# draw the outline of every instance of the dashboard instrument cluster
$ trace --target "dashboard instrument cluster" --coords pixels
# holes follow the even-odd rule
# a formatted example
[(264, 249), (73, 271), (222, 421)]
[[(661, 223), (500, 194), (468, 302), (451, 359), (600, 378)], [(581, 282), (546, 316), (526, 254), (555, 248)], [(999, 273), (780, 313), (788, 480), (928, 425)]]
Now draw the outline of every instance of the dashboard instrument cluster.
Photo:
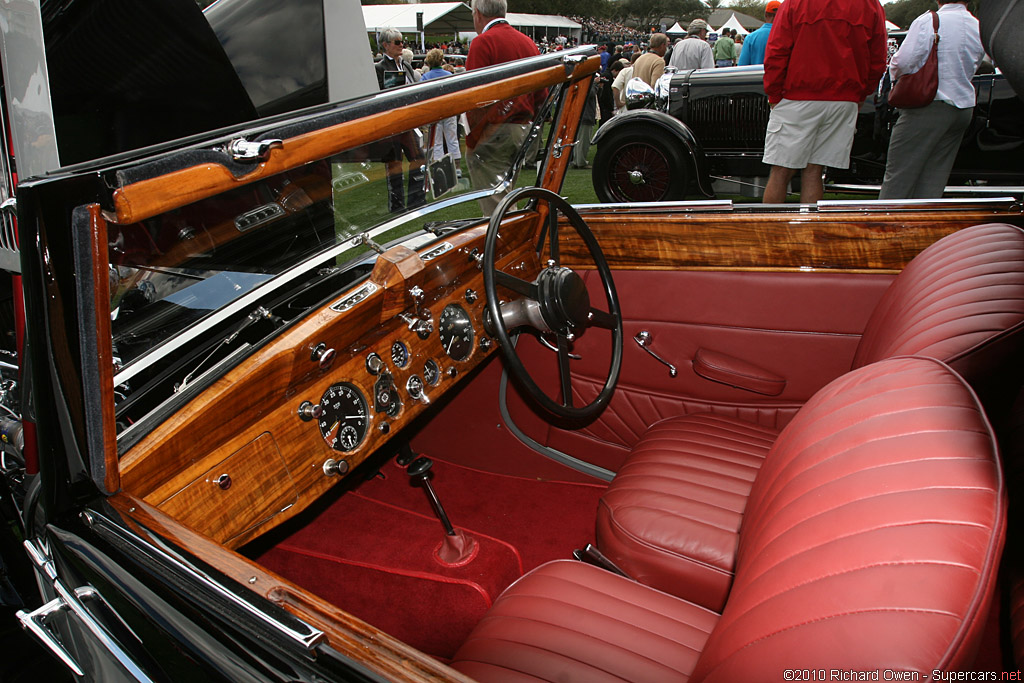
[[(421, 252), (398, 246), (379, 255), (369, 278), (302, 320), (233, 369), (173, 417), (140, 441), (121, 461), (122, 487), (170, 513), (176, 499), (183, 506), (182, 491), (197, 491), (188, 505), (209, 507), (206, 517), (198, 509), (192, 519), (198, 530), (232, 546), (240, 545), (302, 510), (469, 375), (496, 347), (484, 328), (483, 275), (478, 257), (486, 231), (482, 226), (447, 235), (444, 242)], [(512, 219), (504, 229), (500, 268), (528, 279), (539, 271), (539, 262), (532, 248), (530, 221)], [(214, 511), (232, 509), (231, 530), (214, 528)], [(236, 481), (230, 488), (216, 488), (208, 481)], [(259, 501), (288, 501), (272, 511)], [(251, 473), (241, 485), (243, 469)]]

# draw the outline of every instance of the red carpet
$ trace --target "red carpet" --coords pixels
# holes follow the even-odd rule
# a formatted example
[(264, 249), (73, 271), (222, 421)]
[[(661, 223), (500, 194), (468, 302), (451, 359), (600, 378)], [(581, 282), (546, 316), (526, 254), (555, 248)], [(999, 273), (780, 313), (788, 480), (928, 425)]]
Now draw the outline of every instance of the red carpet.
[(454, 526), (472, 536), (479, 545), (477, 553), (462, 567), (445, 567), (433, 555), (445, 535), (422, 489), (411, 484), (404, 470), (390, 460), (382, 469), (382, 474), (341, 497), (309, 523), (257, 557), (257, 561), (343, 609), (423, 651), (441, 658), (450, 658), (499, 593), (525, 571), (551, 559), (571, 557), (572, 550), (592, 541), (597, 501), (605, 487), (599, 485), (549, 482), (487, 473), (435, 460), (431, 481)]
[[(598, 499), (605, 489), (605, 485), (543, 481), (484, 472), (433, 458), (432, 484), (454, 526), (474, 530), (505, 541), (519, 550), (525, 572), (549, 560), (571, 558), (571, 551), (594, 541), (594, 529)], [(391, 461), (382, 468), (384, 479), (376, 478), (363, 484), (358, 491), (362, 495), (426, 515), (432, 514), (425, 492), (418, 486), (413, 486), (402, 468)]]

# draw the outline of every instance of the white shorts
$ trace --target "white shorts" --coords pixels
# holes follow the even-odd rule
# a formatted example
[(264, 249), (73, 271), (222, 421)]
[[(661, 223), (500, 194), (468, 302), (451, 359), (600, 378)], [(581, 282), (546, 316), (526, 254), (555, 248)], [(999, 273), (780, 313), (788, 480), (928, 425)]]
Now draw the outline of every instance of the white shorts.
[(764, 163), (794, 169), (802, 169), (811, 164), (843, 169), (848, 168), (858, 112), (858, 104), (854, 102), (838, 101), (798, 101), (783, 99), (771, 110), (765, 141)]

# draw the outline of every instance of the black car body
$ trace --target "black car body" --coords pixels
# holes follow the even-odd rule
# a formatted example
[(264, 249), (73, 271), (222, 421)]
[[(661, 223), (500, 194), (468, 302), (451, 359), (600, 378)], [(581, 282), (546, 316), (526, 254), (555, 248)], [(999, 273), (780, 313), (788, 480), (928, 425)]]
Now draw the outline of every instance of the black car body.
[[(664, 75), (657, 98), (646, 108), (633, 109), (601, 126), (594, 140), (598, 147), (593, 174), (594, 187), (601, 201), (653, 201), (679, 199), (693, 194), (714, 197), (716, 179), (724, 192), (758, 197), (769, 169), (761, 160), (770, 108), (763, 87), (763, 65), (752, 66), (686, 71)], [(1001, 73), (979, 73), (973, 80), (978, 97), (973, 120), (966, 131), (950, 177), (950, 185), (979, 185), (1018, 186), (1024, 183), (1024, 126), (1024, 105)], [(861, 104), (849, 169), (826, 169), (829, 183), (879, 186), (885, 170), (889, 133), (898, 113), (873, 95)]]
[[(862, 319), (912, 257), (940, 237), (978, 223), (1024, 224), (1020, 200), (822, 204), (770, 210), (724, 202), (571, 208), (559, 195), (587, 94), (600, 62), (596, 50), (584, 47), (261, 118), (253, 106), (200, 129), (21, 174), (4, 214), (17, 222), (17, 243), (6, 245), (16, 265), (6, 317), (13, 321), (2, 388), (4, 561), (32, 568), (18, 587), (22, 624), (79, 677), (89, 680), (196, 681), (470, 680), (447, 662), (501, 591), (529, 569), (589, 542), (596, 499), (644, 428), (665, 416), (707, 408), (784, 420), (849, 362)], [(427, 158), (427, 163), (470, 163), (454, 183), (431, 181), (405, 209), (388, 205), (396, 172), (416, 177), (416, 163), (399, 150), (426, 143), (432, 127), (465, 114), (471, 136), (498, 126), (514, 146), (465, 145), (463, 161)], [(756, 396), (689, 373), (690, 355), (700, 345), (741, 349), (765, 365), (784, 367), (791, 384), (777, 397)], [(422, 487), (431, 478), (455, 525), (479, 545), (451, 561), (440, 555), (451, 541)], [(518, 185), (534, 186), (485, 214), (479, 205)], [(207, 40), (205, 53), (227, 72), (232, 63)], [(172, 73), (159, 42), (143, 52)], [(194, 22), (195, 3), (183, 0), (174, 8)], [(146, 122), (126, 112), (113, 123)]]

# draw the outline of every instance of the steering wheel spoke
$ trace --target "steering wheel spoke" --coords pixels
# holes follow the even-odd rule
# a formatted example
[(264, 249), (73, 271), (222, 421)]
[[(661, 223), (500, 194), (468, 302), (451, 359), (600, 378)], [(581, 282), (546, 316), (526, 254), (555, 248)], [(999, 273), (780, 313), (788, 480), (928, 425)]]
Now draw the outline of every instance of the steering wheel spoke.
[(615, 330), (618, 323), (616, 317), (609, 313), (595, 308), (591, 308), (589, 314), (589, 325), (611, 330)]
[(565, 335), (559, 334), (557, 336), (558, 354), (557, 352), (561, 394), (563, 406), (569, 408), (573, 407), (571, 384), (571, 372), (569, 364), (569, 342)]
[(496, 284), (511, 290), (521, 295), (537, 301), (539, 297), (537, 285), (499, 270), (494, 270), (494, 278)]
[[(623, 348), (621, 315), (610, 269), (590, 229), (579, 214), (564, 198), (544, 188), (528, 187), (514, 190), (503, 199), (491, 216), (485, 241), (482, 265), (487, 308), (490, 319), (506, 323), (493, 326), (493, 335), (499, 343), (509, 373), (539, 407), (558, 420), (576, 424), (594, 419), (611, 399), (621, 366)], [(498, 270), (495, 263), (499, 229), (508, 211), (526, 198), (549, 203), (544, 233), (538, 236), (536, 247), (542, 253), (547, 242), (547, 262), (533, 283)], [(572, 393), (571, 359), (578, 357), (570, 352), (570, 330), (579, 337), (590, 326), (606, 328), (612, 333), (611, 357), (603, 387), (592, 401), (577, 406)], [(505, 327), (515, 327), (519, 318), (539, 331), (555, 331), (556, 350), (560, 399), (555, 399), (540, 389), (519, 357)], [(559, 214), (586, 246), (601, 284), (607, 304), (604, 310), (591, 306), (587, 283), (577, 272), (560, 264)], [(504, 313), (498, 294), (498, 287), (503, 287), (527, 299), (505, 304)]]

